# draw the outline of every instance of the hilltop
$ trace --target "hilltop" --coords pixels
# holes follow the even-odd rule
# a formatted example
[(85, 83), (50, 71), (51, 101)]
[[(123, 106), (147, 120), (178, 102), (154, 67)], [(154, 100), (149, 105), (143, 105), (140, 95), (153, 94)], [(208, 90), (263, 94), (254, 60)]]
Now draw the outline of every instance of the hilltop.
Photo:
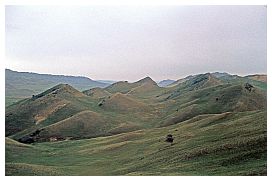
[(104, 98), (111, 95), (112, 94), (107, 91), (101, 88), (97, 87), (95, 88), (94, 88), (87, 90), (83, 91), (84, 94), (91, 97), (98, 99), (99, 98)]

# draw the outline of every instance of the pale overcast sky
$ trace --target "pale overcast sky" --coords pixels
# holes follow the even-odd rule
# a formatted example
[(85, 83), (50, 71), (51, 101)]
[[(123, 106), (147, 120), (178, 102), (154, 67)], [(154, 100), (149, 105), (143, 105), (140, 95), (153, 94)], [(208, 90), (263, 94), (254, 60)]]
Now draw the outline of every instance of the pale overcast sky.
[(6, 6), (6, 67), (18, 71), (71, 75), (80, 75), (95, 79), (127, 80), (134, 81), (150, 75), (154, 80), (171, 79), (178, 79), (190, 74), (219, 71), (242, 75), (258, 73), (266, 73), (267, 62), (266, 57), (266, 33), (266, 6), (148, 6), (144, 7), (130, 6), (47, 6)]

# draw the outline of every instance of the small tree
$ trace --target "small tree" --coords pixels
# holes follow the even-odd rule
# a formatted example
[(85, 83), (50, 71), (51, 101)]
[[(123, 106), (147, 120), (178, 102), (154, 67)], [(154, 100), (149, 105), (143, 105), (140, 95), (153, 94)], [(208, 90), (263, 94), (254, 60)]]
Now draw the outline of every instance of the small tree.
[(250, 93), (251, 91), (251, 90), (255, 87), (248, 83), (245, 84), (245, 89), (247, 89)]
[(164, 141), (171, 143), (172, 144), (174, 140), (173, 136), (170, 134), (169, 133), (166, 137), (166, 140)]

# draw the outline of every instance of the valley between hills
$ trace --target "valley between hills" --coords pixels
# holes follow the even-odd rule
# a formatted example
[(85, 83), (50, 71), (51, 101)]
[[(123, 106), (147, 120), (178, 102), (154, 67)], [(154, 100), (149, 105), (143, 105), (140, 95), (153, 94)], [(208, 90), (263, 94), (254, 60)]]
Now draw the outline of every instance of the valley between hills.
[[(266, 75), (252, 75), (243, 77), (220, 72), (193, 75), (174, 81), (170, 81), (162, 87), (149, 77), (144, 78), (136, 82), (121, 81), (110, 84), (98, 82), (80, 77), (78, 82), (71, 77), (65, 77), (65, 82), (60, 77), (56, 78), (39, 76), (39, 80), (35, 79), (35, 75), (26, 75), (32, 77), (28, 87), (18, 80), (15, 73), (9, 71), (9, 78), (6, 82), (6, 108), (5, 115), (6, 157), (6, 175), (267, 175), (267, 88)], [(165, 141), (168, 134), (173, 138), (172, 142)]]

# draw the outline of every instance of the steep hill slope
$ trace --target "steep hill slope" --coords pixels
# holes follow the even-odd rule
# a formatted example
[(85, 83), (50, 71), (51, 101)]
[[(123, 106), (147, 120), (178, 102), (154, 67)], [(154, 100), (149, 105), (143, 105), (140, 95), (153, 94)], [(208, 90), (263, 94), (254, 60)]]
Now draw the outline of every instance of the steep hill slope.
[(17, 103), (10, 106), (6, 109), (6, 136), (8, 136), (23, 130), (42, 123), (46, 120), (50, 118), (53, 114), (57, 114), (62, 112), (66, 112), (66, 114), (60, 114), (58, 119), (55, 120), (60, 120), (73, 114), (80, 111), (80, 107), (75, 106), (75, 99), (87, 96), (72, 87), (66, 84), (60, 84), (42, 93), (37, 95), (33, 95), (33, 97), (28, 99), (23, 100)]

